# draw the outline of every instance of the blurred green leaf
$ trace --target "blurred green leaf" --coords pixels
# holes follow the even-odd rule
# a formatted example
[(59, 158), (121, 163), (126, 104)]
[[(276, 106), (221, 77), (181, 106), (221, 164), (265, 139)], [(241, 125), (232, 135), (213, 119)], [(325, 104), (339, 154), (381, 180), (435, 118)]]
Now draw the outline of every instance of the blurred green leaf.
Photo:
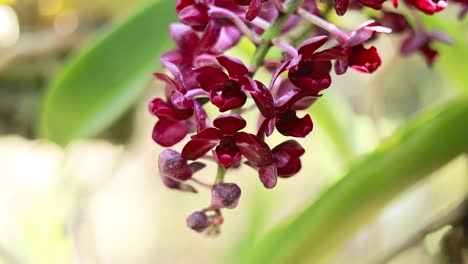
[(76, 138), (89, 137), (95, 135), (110, 125), (130, 107), (144, 88), (157, 64), (159, 54), (170, 45), (168, 30), (169, 23), (175, 20), (174, 1), (160, 0), (149, 5), (136, 14), (117, 26), (111, 31), (95, 41), (73, 59), (56, 77), (52, 82), (45, 97), (40, 122), (40, 129), (43, 135), (53, 141), (63, 145)]
[(428, 112), (414, 120), (391, 137), (375, 151), (349, 170), (345, 176), (296, 217), (284, 223), (265, 236), (251, 252), (249, 263), (322, 263), (321, 260), (349, 236), (378, 213), (389, 201), (414, 184), (461, 153), (468, 150), (468, 98), (461, 98)]

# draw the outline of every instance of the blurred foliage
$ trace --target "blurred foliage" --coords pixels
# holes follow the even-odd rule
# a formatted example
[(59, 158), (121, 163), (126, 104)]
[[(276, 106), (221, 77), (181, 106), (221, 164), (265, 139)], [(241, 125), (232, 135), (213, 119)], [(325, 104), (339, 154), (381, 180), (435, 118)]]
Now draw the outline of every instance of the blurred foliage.
[(464, 93), (468, 93), (468, 78), (466, 70), (466, 64), (468, 60), (468, 18), (461, 21), (457, 20), (453, 14), (453, 18), (449, 20), (447, 18), (436, 16), (423, 16), (424, 23), (432, 30), (440, 30), (447, 33), (453, 38), (454, 42), (452, 45), (442, 44), (437, 43), (437, 48), (440, 53), (440, 60), (437, 64), (438, 70), (449, 76), (455, 89), (456, 87)]
[[(263, 238), (251, 253), (250, 263), (275, 263), (300, 262), (315, 263), (326, 256), (360, 226), (382, 209), (387, 202), (431, 172), (468, 149), (468, 142), (466, 137), (468, 114), (468, 100), (462, 97), (460, 100), (451, 102), (444, 107), (427, 113), (422, 117), (405, 126), (372, 154), (355, 166), (336, 184), (295, 218), (279, 226)], [(464, 65), (468, 59), (466, 49), (468, 42), (466, 31), (466, 22), (452, 21), (435, 16), (427, 17), (423, 19), (429, 27), (440, 28), (449, 33), (455, 40), (454, 46), (438, 45), (441, 55), (441, 71), (448, 74), (454, 82), (454, 86), (466, 93), (468, 80)], [(330, 134), (339, 142), (347, 136)], [(346, 134), (346, 126), (338, 131)], [(341, 124), (336, 121), (332, 124)]]
[(16, 0), (0, 0), (0, 4), (10, 5), (16, 2), (14, 1)]
[(175, 18), (172, 1), (160, 1), (142, 9), (139, 13), (125, 21), (104, 36), (96, 40), (94, 44), (88, 45), (87, 49), (76, 56), (52, 82), (46, 94), (40, 124), (40, 128), (44, 136), (60, 144), (68, 144), (72, 139), (93, 136), (102, 131), (127, 110), (135, 101), (144, 88), (156, 66), (158, 55), (169, 47), (168, 26)]
[(373, 217), (393, 198), (447, 162), (468, 149), (468, 139), (465, 134), (468, 129), (468, 98), (463, 98), (448, 103), (419, 117), (403, 127), (370, 155), (352, 168), (343, 178), (328, 190), (295, 218), (287, 223), (279, 226), (262, 239), (252, 252), (249, 263), (316, 263), (326, 256), (358, 227)]

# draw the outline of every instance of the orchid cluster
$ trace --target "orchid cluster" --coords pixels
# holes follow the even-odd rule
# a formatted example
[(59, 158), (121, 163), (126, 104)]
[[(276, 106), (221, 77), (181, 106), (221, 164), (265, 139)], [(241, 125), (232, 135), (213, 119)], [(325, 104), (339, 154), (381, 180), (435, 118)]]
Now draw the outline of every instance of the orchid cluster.
[[(429, 65), (433, 64), (438, 52), (431, 46), (434, 41), (450, 43), (451, 39), (442, 32), (426, 30), (419, 19), (417, 11), (432, 15), (446, 8), (447, 0), (403, 0), (411, 17), (396, 12), (399, 0), (393, 0), (387, 7), (384, 0), (336, 0), (332, 3), (306, 0), (178, 0), (175, 9), (181, 23), (170, 25), (170, 34), (177, 47), (163, 54), (160, 59), (161, 63), (170, 74), (159, 72), (153, 76), (165, 83), (165, 98), (155, 98), (149, 104), (149, 110), (158, 120), (153, 128), (152, 139), (158, 144), (167, 148), (159, 155), (159, 171), (163, 183), (169, 188), (187, 192), (197, 192), (191, 182), (210, 189), (212, 197), (211, 204), (187, 217), (187, 226), (199, 232), (218, 233), (223, 220), (221, 208), (236, 208), (242, 191), (237, 184), (223, 181), (226, 171), (237, 168), (244, 164), (256, 170), (261, 183), (268, 189), (275, 187), (279, 178), (289, 178), (301, 170), (301, 157), (306, 150), (294, 138), (305, 138), (313, 129), (313, 120), (308, 114), (301, 116), (300, 111), (308, 108), (322, 96), (321, 92), (332, 85), (331, 70), (338, 75), (345, 74), (349, 68), (367, 74), (375, 72), (382, 63), (377, 48), (368, 43), (383, 33), (407, 33), (401, 45), (401, 54), (408, 55), (417, 52), (421, 53)], [(350, 9), (370, 8), (381, 11), (381, 15), (348, 33), (326, 20), (333, 7), (337, 15), (342, 16)], [(240, 59), (226, 55), (226, 51), (236, 46), (244, 36), (256, 46), (251, 65), (246, 65)], [(194, 175), (205, 166), (201, 159), (214, 160), (219, 166), (214, 184), (209, 184)], [(241, 115), (247, 111), (258, 111), (256, 131), (246, 132), (247, 122)], [(276, 131), (286, 137), (285, 142), (273, 147), (267, 144), (265, 139)], [(253, 78), (260, 67), (272, 74), (268, 84)], [(284, 52), (281, 58), (265, 60), (266, 54), (273, 45)], [(180, 152), (169, 148), (185, 139), (188, 134), (192, 134)], [(209, 105), (214, 106), (219, 115), (209, 117), (205, 108)], [(462, 16), (467, 12), (468, 0), (453, 0), (462, 6)]]

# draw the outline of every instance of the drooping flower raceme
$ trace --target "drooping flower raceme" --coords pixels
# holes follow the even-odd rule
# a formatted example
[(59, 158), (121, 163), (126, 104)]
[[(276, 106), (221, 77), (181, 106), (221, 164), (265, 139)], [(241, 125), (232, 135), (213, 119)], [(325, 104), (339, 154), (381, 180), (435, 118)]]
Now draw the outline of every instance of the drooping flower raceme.
[[(281, 183), (279, 179), (291, 178), (301, 170), (305, 150), (295, 138), (307, 138), (314, 129), (313, 117), (303, 112), (324, 95), (324, 91), (333, 86), (332, 69), (338, 75), (345, 74), (349, 68), (361, 73), (372, 74), (384, 63), (376, 47), (370, 42), (383, 33), (405, 34), (399, 51), (406, 56), (417, 52), (422, 54), (428, 65), (433, 65), (438, 53), (431, 44), (436, 41), (450, 44), (452, 39), (442, 32), (427, 30), (415, 11), (414, 23), (409, 23), (404, 15), (397, 12), (398, 5), (405, 4), (410, 8), (431, 15), (439, 12), (446, 8), (448, 0), (391, 0), (395, 10), (382, 9), (386, 0), (338, 0), (332, 1), (296, 0), (179, 0), (174, 4), (180, 23), (170, 25), (170, 35), (176, 47), (160, 56), (161, 63), (167, 71), (153, 74), (157, 79), (164, 83), (163, 96), (150, 100), (149, 111), (157, 119), (152, 132), (153, 141), (165, 148), (158, 158), (159, 173), (162, 183), (171, 189), (194, 193), (198, 192), (196, 185), (210, 190), (211, 200), (205, 207), (194, 212), (187, 217), (186, 222), (191, 229), (209, 234), (218, 234), (223, 221), (222, 210), (235, 208), (241, 201), (241, 189), (235, 182), (225, 182), (225, 174), (242, 166), (248, 166), (264, 187), (271, 189)], [(328, 21), (328, 10), (335, 10), (340, 17), (350, 9), (360, 9), (364, 7), (381, 10), (381, 15), (348, 33)], [(226, 51), (236, 46), (244, 36), (256, 46), (251, 65), (235, 57), (225, 55)], [(201, 159), (218, 164), (218, 171), (215, 177), (202, 170), (205, 166)], [(266, 139), (276, 131), (285, 138), (281, 143), (271, 146)], [(268, 50), (273, 45), (282, 50), (282, 57), (265, 58)], [(257, 70), (262, 67), (271, 74), (269, 79), (256, 80)], [(460, 18), (467, 12), (467, 0), (453, 0), (462, 7)], [(257, 121), (243, 117), (246, 111), (256, 111)]]

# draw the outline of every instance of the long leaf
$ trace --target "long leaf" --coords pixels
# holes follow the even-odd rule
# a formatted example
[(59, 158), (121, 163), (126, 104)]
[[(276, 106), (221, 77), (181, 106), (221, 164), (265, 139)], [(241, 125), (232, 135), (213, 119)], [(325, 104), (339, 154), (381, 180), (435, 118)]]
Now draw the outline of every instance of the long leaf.
[(41, 116), (40, 127), (43, 136), (63, 145), (68, 143), (75, 138), (88, 137), (95, 135), (107, 127), (129, 108), (144, 88), (157, 64), (159, 54), (169, 46), (168, 31), (168, 24), (175, 20), (174, 1), (161, 0), (158, 2), (154, 2), (117, 26), (107, 34), (97, 40), (86, 49), (76, 56), (52, 82), (46, 94)]
[(351, 169), (342, 179), (329, 189), (318, 199), (296, 217), (277, 228), (260, 240), (250, 256), (248, 263), (322, 263), (324, 257), (346, 239), (359, 227), (376, 215), (389, 201), (414, 184), (461, 153), (468, 150), (468, 98), (461, 98), (429, 112), (413, 121), (390, 138), (382, 146)]

